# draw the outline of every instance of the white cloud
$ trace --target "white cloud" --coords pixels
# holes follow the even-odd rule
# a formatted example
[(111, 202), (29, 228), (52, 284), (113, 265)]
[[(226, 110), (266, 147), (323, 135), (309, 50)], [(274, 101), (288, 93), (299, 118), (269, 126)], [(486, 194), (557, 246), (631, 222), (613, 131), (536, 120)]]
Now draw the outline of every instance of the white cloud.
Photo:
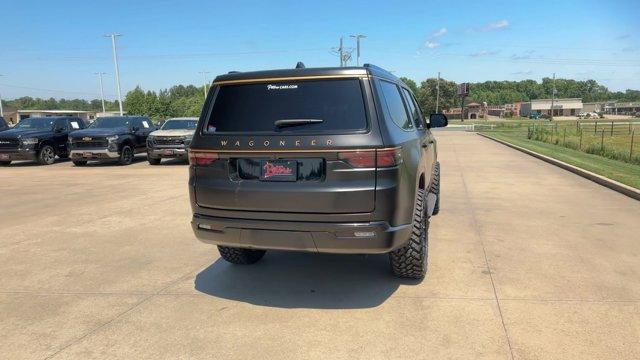
[(467, 31), (469, 32), (486, 32), (496, 30), (502, 30), (508, 28), (510, 24), (507, 20), (503, 19), (495, 22), (489, 23), (481, 27), (472, 28)]
[(494, 55), (498, 52), (494, 51), (481, 50), (481, 51), (474, 53), (469, 54), (469, 56), (474, 57), (480, 57)]
[(427, 40), (424, 45), (427, 48), (432, 49), (437, 48), (441, 44)]
[(506, 20), (501, 20), (493, 23), (489, 23), (489, 24), (485, 26), (485, 28), (488, 32), (488, 30), (503, 29), (509, 26), (509, 22)]
[(440, 29), (431, 34), (429, 37), (430, 40), (444, 35), (448, 32), (447, 28), (444, 27)]

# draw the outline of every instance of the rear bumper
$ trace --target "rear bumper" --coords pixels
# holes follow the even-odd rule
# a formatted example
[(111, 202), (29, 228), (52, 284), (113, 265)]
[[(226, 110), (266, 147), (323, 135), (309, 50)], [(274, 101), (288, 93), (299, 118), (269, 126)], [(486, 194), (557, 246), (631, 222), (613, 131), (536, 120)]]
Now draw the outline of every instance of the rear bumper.
[(386, 222), (332, 223), (238, 219), (214, 217), (194, 214), (192, 221), (192, 228), (197, 238), (205, 243), (225, 246), (258, 249), (269, 249), (334, 253), (348, 253), (365, 254), (386, 253), (405, 245), (409, 238), (411, 229), (410, 224), (392, 227)]
[(36, 160), (37, 156), (37, 151), (34, 149), (0, 149), (0, 161), (5, 161), (26, 160)]

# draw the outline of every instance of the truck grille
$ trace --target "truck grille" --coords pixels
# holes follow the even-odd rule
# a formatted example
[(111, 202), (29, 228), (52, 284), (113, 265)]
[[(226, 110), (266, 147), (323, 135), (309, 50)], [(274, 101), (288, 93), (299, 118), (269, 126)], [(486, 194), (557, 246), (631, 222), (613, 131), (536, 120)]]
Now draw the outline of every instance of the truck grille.
[(184, 143), (184, 138), (180, 137), (155, 137), (154, 140), (155, 144), (160, 145), (183, 145)]
[(13, 149), (18, 148), (20, 144), (18, 139), (6, 139), (0, 138), (0, 149)]
[(102, 148), (106, 148), (108, 147), (108, 143), (106, 139), (92, 139), (94, 140), (86, 141), (81, 140), (79, 141), (77, 140), (72, 143), (72, 149), (81, 149)]

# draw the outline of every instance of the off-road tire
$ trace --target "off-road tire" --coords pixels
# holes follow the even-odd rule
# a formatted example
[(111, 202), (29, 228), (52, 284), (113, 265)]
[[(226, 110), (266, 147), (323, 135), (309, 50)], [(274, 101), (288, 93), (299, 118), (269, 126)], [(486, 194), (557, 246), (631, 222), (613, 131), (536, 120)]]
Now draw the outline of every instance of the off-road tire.
[(6, 166), (10, 165), (12, 161), (0, 161), (0, 166)]
[(126, 145), (122, 147), (119, 159), (118, 161), (120, 165), (129, 165), (133, 162), (134, 156), (133, 149), (130, 145)]
[(160, 158), (156, 158), (148, 157), (148, 161), (150, 165), (160, 165), (162, 159)]
[(42, 165), (52, 165), (55, 161), (55, 151), (52, 146), (48, 145), (43, 145), (41, 149), (38, 151), (37, 158), (37, 162)]
[(75, 166), (84, 166), (88, 163), (87, 162), (86, 160), (72, 160), (72, 162), (74, 165)]
[(230, 247), (222, 246), (218, 246), (219, 252), (222, 258), (231, 263), (235, 264), (246, 265), (253, 264), (260, 260), (264, 256), (266, 252), (265, 250), (259, 250), (239, 248)]
[(426, 192), (422, 189), (418, 189), (416, 199), (412, 228), (409, 241), (406, 245), (389, 253), (391, 267), (394, 274), (399, 277), (403, 278), (418, 279), (423, 279), (427, 273), (428, 253), (428, 222), (426, 214)]
[(436, 163), (433, 174), (433, 179), (430, 188), (429, 192), (434, 194), (437, 197), (433, 211), (431, 215), (436, 215), (439, 213), (440, 203), (440, 189), (439, 185), (440, 181), (440, 164), (441, 163), (437, 162)]

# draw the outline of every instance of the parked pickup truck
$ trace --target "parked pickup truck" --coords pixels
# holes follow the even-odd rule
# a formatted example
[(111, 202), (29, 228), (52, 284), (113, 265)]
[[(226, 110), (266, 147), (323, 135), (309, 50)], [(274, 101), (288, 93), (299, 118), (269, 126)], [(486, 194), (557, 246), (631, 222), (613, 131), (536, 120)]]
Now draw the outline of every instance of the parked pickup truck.
[(395, 276), (422, 280), (427, 270), (429, 218), (438, 213), (440, 198), (439, 184), (440, 180), (436, 141), (430, 129), (447, 125), (447, 118), (442, 114), (423, 115), (410, 88), (393, 74), (375, 66), (306, 69), (299, 64), (295, 69), (234, 73), (218, 76), (210, 90), (189, 150), (190, 172), (189, 188), (193, 213), (192, 227), (198, 240), (217, 245), (221, 257), (234, 264), (251, 264), (260, 260), (269, 249), (316, 252), (359, 254), (387, 253)]
[(84, 166), (89, 161), (112, 161), (124, 165), (132, 164), (135, 154), (146, 152), (146, 141), (149, 134), (157, 129), (148, 117), (134, 116), (123, 116), (121, 117), (100, 117), (85, 129), (74, 133), (69, 138), (69, 146), (73, 163), (77, 166)]
[(147, 158), (150, 165), (160, 165), (162, 158), (181, 158), (187, 161), (187, 150), (190, 144), (198, 122), (198, 118), (174, 118), (166, 120), (160, 129), (153, 132), (147, 137)]
[(9, 129), (9, 127), (7, 123), (2, 116), (1, 118), (0, 116), (0, 132)]
[(79, 131), (85, 127), (83, 120), (76, 117), (35, 117), (21, 120), (17, 125), (7, 130), (0, 132), (0, 165), (6, 166), (15, 160), (31, 160), (43, 165), (50, 165), (54, 163), (56, 156), (60, 158), (66, 158), (69, 156), (68, 141), (68, 136), (74, 132)]

